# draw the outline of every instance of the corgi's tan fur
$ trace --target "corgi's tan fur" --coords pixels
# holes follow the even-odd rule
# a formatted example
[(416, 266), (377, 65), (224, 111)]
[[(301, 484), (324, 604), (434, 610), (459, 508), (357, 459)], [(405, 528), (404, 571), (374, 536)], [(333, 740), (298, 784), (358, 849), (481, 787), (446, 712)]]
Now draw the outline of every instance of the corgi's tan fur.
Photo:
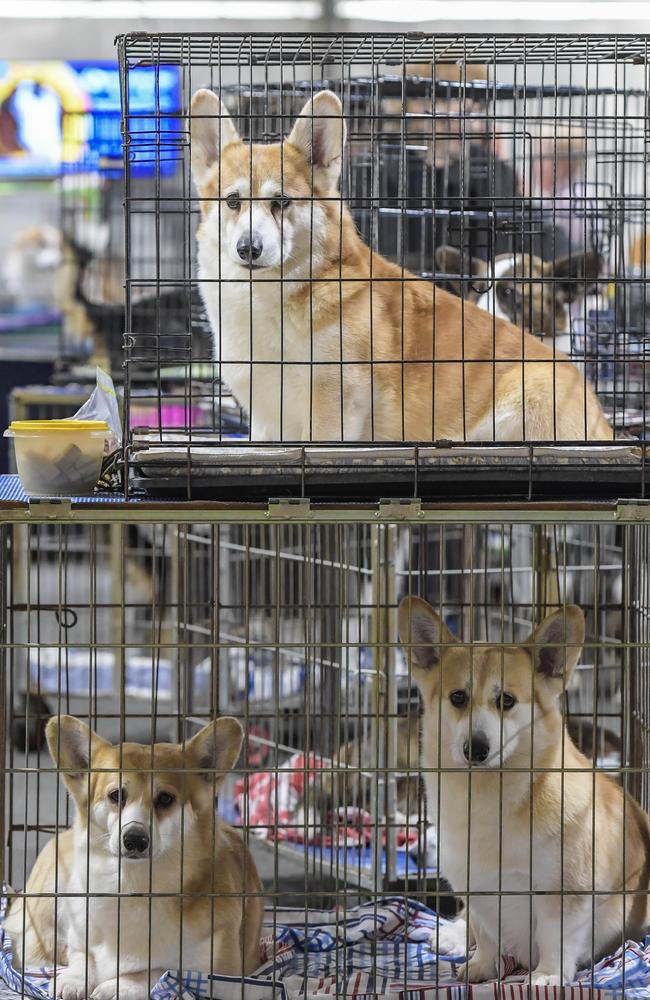
[[(282, 144), (243, 144), (221, 100), (211, 91), (198, 90), (191, 103), (192, 172), (201, 200), (202, 221), (198, 231), (199, 275), (223, 378), (251, 418), (251, 437), (256, 440), (473, 440), (610, 440), (613, 434), (593, 391), (571, 362), (509, 323), (489, 316), (477, 307), (418, 278), (375, 253), (362, 241), (338, 190), (346, 132), (340, 101), (331, 91), (321, 92), (306, 104), (287, 139)], [(243, 246), (254, 246), (255, 260), (240, 257)]]
[[(263, 900), (254, 862), (240, 835), (216, 816), (215, 793), (239, 756), (244, 732), (236, 719), (223, 717), (208, 725), (183, 746), (167, 744), (113, 746), (72, 716), (51, 718), (46, 733), (49, 748), (77, 808), (74, 825), (54, 838), (41, 850), (26, 886), (26, 895), (14, 899), (5, 926), (12, 938), (15, 965), (26, 969), (59, 963), (68, 967), (57, 977), (56, 996), (68, 1000), (115, 1000), (119, 992), (120, 1000), (143, 1000), (165, 969), (188, 968), (234, 976), (249, 974), (258, 966)], [(126, 831), (144, 830), (149, 843), (143, 855), (126, 854)]]
[(422, 762), (425, 772), (428, 818), (438, 826), (441, 872), (467, 904), (470, 938), (476, 941), (476, 952), (459, 971), (459, 978), (479, 982), (497, 977), (500, 955), (510, 955), (531, 972), (531, 981), (540, 986), (572, 981), (577, 969), (616, 949), (627, 938), (641, 939), (646, 929), (650, 857), (650, 822), (638, 804), (602, 771), (594, 771), (567, 734), (558, 701), (579, 658), (584, 638), (584, 619), (578, 606), (567, 606), (546, 617), (523, 646), (470, 646), (455, 638), (427, 602), (410, 596), (399, 605), (399, 628), (422, 699)]

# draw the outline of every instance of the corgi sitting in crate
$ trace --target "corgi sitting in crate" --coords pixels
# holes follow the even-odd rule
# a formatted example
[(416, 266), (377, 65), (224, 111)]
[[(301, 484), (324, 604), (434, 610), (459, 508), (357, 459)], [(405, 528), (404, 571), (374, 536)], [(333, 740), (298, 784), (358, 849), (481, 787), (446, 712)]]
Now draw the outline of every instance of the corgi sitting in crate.
[[(429, 819), (437, 824), (441, 872), (466, 902), (470, 944), (476, 946), (468, 962), (458, 970), (459, 979), (478, 983), (498, 976), (501, 956), (509, 955), (530, 972), (533, 985), (556, 985), (573, 980), (577, 969), (594, 963), (629, 939), (641, 940), (647, 927), (650, 872), (650, 823), (640, 806), (603, 772), (594, 769), (566, 733), (559, 700), (579, 658), (585, 632), (583, 614), (577, 606), (567, 606), (546, 617), (522, 646), (469, 647), (455, 637), (425, 600), (407, 596), (399, 607), (399, 635), (406, 649), (423, 703), (421, 736)], [(464, 920), (433, 944), (442, 950), (465, 951)]]
[(238, 759), (244, 734), (237, 719), (222, 717), (204, 728), (182, 746), (169, 744), (112, 746), (75, 717), (63, 716), (50, 719), (46, 732), (48, 746), (77, 809), (73, 826), (48, 842), (38, 856), (23, 895), (14, 900), (5, 923), (13, 944), (14, 964), (27, 970), (44, 966), (68, 966), (56, 976), (55, 996), (64, 1000), (127, 1000), (144, 1000), (165, 969), (190, 968), (239, 977), (258, 967), (262, 908), (261, 886), (252, 857), (238, 834), (215, 814), (215, 791)]
[(374, 253), (361, 239), (338, 190), (346, 133), (340, 100), (328, 90), (308, 101), (284, 143), (245, 145), (225, 107), (212, 91), (198, 90), (191, 104), (191, 167), (201, 201), (202, 222), (197, 233), (199, 276), (223, 379), (250, 416), (253, 440), (387, 441), (406, 440), (611, 440), (611, 429), (590, 386), (569, 360), (500, 318), (493, 337), (493, 319), (474, 305), (433, 286)]

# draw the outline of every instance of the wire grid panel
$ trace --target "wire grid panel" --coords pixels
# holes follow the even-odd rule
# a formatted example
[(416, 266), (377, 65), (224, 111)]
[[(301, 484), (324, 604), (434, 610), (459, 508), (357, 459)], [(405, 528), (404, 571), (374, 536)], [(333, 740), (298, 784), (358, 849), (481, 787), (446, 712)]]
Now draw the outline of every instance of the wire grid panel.
[(123, 333), (124, 240), (123, 199), (124, 165), (122, 155), (115, 155), (116, 133), (119, 147), (119, 122), (115, 112), (65, 112), (63, 117), (64, 161), (58, 182), (61, 258), (56, 277), (57, 293), (62, 316), (62, 354), (68, 358), (83, 358), (90, 354), (108, 360), (121, 352)]
[[(2, 666), (6, 690), (2, 877), (18, 896), (11, 904), (1, 972), (31, 996), (18, 970), (59, 964), (59, 977), (73, 974), (88, 989), (106, 981), (105, 996), (139, 995), (172, 996), (181, 966), (190, 996), (222, 996), (223, 983), (207, 981), (210, 973), (232, 975), (241, 994), (244, 973), (296, 995), (319, 977), (342, 994), (355, 979), (377, 993), (381, 984), (450, 992), (460, 980), (508, 980), (508, 989), (528, 990), (527, 970), (589, 985), (601, 972), (595, 964), (639, 933), (638, 906), (647, 902), (642, 840), (647, 804), (647, 525), (588, 522), (465, 523), (462, 514), (444, 524), (193, 523), (190, 514), (179, 524), (36, 524), (3, 527), (3, 611), (7, 627)], [(473, 935), (490, 925), (494, 967), (461, 966), (467, 947), (464, 924), (444, 922), (462, 906)], [(609, 839), (626, 862), (625, 891), (599, 865)], [(551, 670), (558, 654), (566, 664), (581, 644), (579, 666), (565, 685)], [(555, 934), (554, 968), (539, 969), (543, 929)], [(486, 829), (484, 789), (490, 783), (493, 811)], [(117, 683), (104, 691), (101, 673), (109, 663)], [(46, 951), (39, 953), (29, 929), (35, 919)], [(441, 641), (443, 667), (426, 663)], [(439, 670), (441, 694), (426, 688)], [(245, 908), (244, 938), (234, 934)], [(525, 647), (536, 625), (539, 646)], [(580, 905), (581, 926), (568, 924)], [(584, 863), (575, 882), (576, 851)], [(457, 782), (471, 782), (469, 798)]]
[[(359, 489), (355, 468), (394, 482), (396, 468), (421, 490), (450, 463), (449, 481), (463, 481), (463, 468), (496, 461), (501, 485), (507, 490), (508, 466), (517, 454), (528, 469), (537, 452), (515, 448), (503, 455), (494, 444), (552, 443), (551, 467), (594, 464), (638, 479), (639, 456), (612, 442), (645, 433), (645, 283), (647, 82), (638, 39), (618, 37), (611, 46), (591, 36), (523, 40), (506, 36), (386, 36), (213, 35), (127, 35), (119, 41), (127, 154), (127, 394), (137, 378), (159, 408), (170, 394), (206, 419), (189, 418), (170, 435), (151, 425), (132, 434), (127, 464), (140, 485), (194, 494), (261, 481), (268, 497), (271, 469), (330, 492)], [(173, 121), (158, 107), (145, 118), (129, 106), (130, 71), (144, 64), (181, 66), (183, 119)], [(163, 384), (160, 371), (181, 361), (187, 374), (181, 387)], [(141, 319), (137, 303), (155, 294), (172, 305)], [(156, 251), (147, 261), (138, 258), (136, 232)], [(144, 160), (154, 168), (149, 182), (137, 176)], [(474, 446), (471, 464), (459, 444)]]
[[(124, 158), (120, 148), (120, 115), (117, 111), (65, 112), (63, 131), (68, 154), (59, 179), (61, 258), (56, 274), (57, 294), (63, 318), (61, 352), (66, 359), (89, 357), (110, 371), (117, 385), (123, 381), (125, 320), (124, 299), (125, 265)], [(140, 390), (137, 375), (130, 383), (129, 418), (132, 426), (184, 427), (190, 418), (197, 427), (210, 421), (196, 406), (190, 414), (186, 406), (172, 399), (158, 407), (147, 384)], [(132, 264), (143, 270), (161, 269), (163, 276), (176, 270), (177, 248), (171, 234), (163, 227), (162, 239), (136, 222), (130, 229), (129, 253)], [(158, 301), (158, 296), (134, 295), (134, 304), (141, 330), (151, 324), (158, 308), (164, 310), (167, 323), (178, 332), (180, 311), (185, 322), (188, 304), (183, 295)], [(184, 368), (164, 372), (165, 391), (181, 394), (186, 372)], [(191, 319), (195, 338), (199, 343), (202, 314), (195, 309)], [(131, 182), (134, 192), (149, 182), (136, 170)], [(42, 410), (46, 417), (55, 409), (55, 398), (43, 400)], [(187, 338), (172, 341), (181, 352)], [(67, 385), (61, 394), (62, 406), (70, 389)], [(40, 415), (35, 404), (30, 410), (35, 418)], [(140, 108), (144, 97), (139, 93)]]
[[(125, 225), (124, 220), (124, 157), (115, 153), (120, 144), (120, 117), (116, 111), (66, 112), (63, 130), (69, 154), (59, 180), (61, 243), (62, 257), (57, 276), (57, 290), (64, 321), (62, 350), (66, 356), (92, 354), (111, 366), (117, 378), (121, 378), (124, 344)], [(130, 229), (129, 253), (132, 265), (144, 271), (158, 270), (164, 279), (178, 270), (178, 250), (172, 230), (164, 226), (157, 236), (151, 229), (136, 222)], [(183, 295), (162, 300), (167, 322), (178, 332), (180, 312), (184, 318), (189, 306)], [(156, 307), (151, 296), (135, 294), (134, 303), (140, 327), (152, 324)], [(149, 182), (133, 167), (132, 190), (137, 192)], [(200, 337), (201, 314), (195, 310), (192, 319), (196, 339)], [(138, 399), (133, 398), (134, 417), (138, 415)], [(182, 349), (184, 341), (174, 340), (176, 349)], [(153, 419), (148, 405), (149, 423)], [(144, 103), (139, 93), (139, 108)]]
[[(21, 678), (21, 693), (56, 699), (58, 704), (79, 698), (85, 701), (116, 697), (121, 689), (128, 697), (149, 699), (152, 692), (167, 702), (172, 696), (172, 662), (159, 649), (154, 659), (147, 648), (154, 636), (172, 628), (170, 621), (155, 620), (152, 609), (158, 600), (157, 590), (169, 586), (170, 549), (164, 527), (132, 526), (124, 533), (103, 524), (89, 532), (81, 527), (68, 531), (64, 540), (56, 526), (45, 526), (37, 533), (17, 528), (14, 541), (12, 578), (15, 638), (20, 652), (15, 676)], [(113, 641), (123, 628), (128, 630), (132, 640), (127, 654)], [(96, 620), (96, 605), (106, 610), (100, 621)]]

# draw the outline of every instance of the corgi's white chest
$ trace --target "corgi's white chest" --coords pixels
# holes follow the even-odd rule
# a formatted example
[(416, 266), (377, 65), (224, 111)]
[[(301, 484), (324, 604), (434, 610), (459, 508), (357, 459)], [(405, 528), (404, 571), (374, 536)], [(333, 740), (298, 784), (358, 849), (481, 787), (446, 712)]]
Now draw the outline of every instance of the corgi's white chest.
[[(289, 303), (291, 284), (265, 279), (249, 281), (245, 270), (222, 260), (222, 282), (203, 281), (201, 288), (212, 328), (215, 359), (221, 363), (220, 375), (251, 418), (251, 437), (255, 440), (303, 440), (309, 438), (309, 418), (314, 389), (315, 371), (310, 362), (317, 360), (313, 355), (312, 340), (304, 307), (297, 308)], [(208, 263), (201, 270), (201, 275), (215, 273)]]
[[(507, 834), (512, 828), (507, 790), (500, 798), (497, 774), (474, 772), (472, 775), (472, 789), (469, 793), (468, 774), (451, 775), (443, 773), (439, 778), (434, 774), (427, 775), (427, 816), (437, 825), (441, 872), (450, 882), (457, 892), (475, 891), (479, 892), (496, 891), (500, 888), (519, 889), (530, 886), (531, 849), (529, 839), (520, 840)], [(480, 788), (482, 778), (487, 779), (485, 788)], [(435, 804), (439, 799), (440, 805), (439, 817)], [(510, 776), (505, 774), (504, 786)]]
[[(440, 810), (427, 808), (429, 821), (437, 822), (440, 872), (450, 883), (454, 891), (469, 902), (473, 926), (482, 925), (485, 936), (498, 938), (501, 954), (513, 956), (527, 967), (531, 956), (531, 929), (533, 965), (536, 961), (535, 931), (537, 916), (535, 888), (553, 886), (559, 881), (556, 866), (537, 838), (521, 834), (521, 827), (515, 816), (516, 804), (520, 801), (519, 776), (505, 774), (500, 794), (498, 776), (492, 773), (474, 772), (472, 776), (473, 789), (468, 799), (469, 785), (468, 776), (427, 775), (427, 803), (440, 802)], [(508, 788), (509, 778), (513, 778), (513, 789)]]
[(156, 896), (149, 893), (149, 866), (145, 861), (135, 863), (143, 869), (134, 874), (123, 866), (120, 882), (113, 859), (105, 860), (91, 853), (88, 883), (86, 879), (85, 851), (80, 869), (72, 868), (69, 891), (81, 895), (68, 897), (63, 901), (71, 949), (90, 952), (100, 981), (117, 975), (118, 957), (120, 975), (147, 970), (175, 969), (180, 967), (205, 968), (209, 966), (211, 939), (209, 932), (202, 938), (185, 930), (182, 937), (178, 903), (171, 885), (159, 886), (154, 882), (151, 890)]

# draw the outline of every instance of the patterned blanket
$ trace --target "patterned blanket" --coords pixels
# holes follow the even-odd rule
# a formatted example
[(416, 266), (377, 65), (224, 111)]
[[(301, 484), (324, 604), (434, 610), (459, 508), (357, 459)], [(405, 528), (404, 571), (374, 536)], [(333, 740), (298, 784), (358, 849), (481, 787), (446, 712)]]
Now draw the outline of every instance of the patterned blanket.
[[(456, 982), (456, 969), (463, 955), (436, 955), (431, 943), (437, 927), (449, 923), (421, 904), (401, 897), (389, 897), (357, 907), (324, 911), (283, 910), (267, 911), (262, 944), (263, 965), (243, 984), (240, 979), (212, 976), (197, 971), (167, 972), (151, 991), (152, 1000), (201, 1000), (209, 997), (229, 1000), (307, 1000), (335, 996), (353, 997), (357, 1000), (435, 1000), (530, 1000), (525, 974), (506, 959), (502, 968), (503, 982), (468, 986)], [(564, 989), (563, 1000), (586, 1000), (596, 989), (600, 1000), (638, 997), (650, 999), (650, 936), (642, 945), (630, 941), (613, 956), (579, 974), (575, 984)], [(49, 1000), (53, 969), (35, 970), (24, 976), (13, 969), (10, 938), (0, 929), (0, 976), (9, 986), (35, 1000)], [(560, 988), (535, 987), (533, 1000), (560, 1000)]]
[[(319, 816), (313, 806), (305, 810), (305, 801), (312, 803), (319, 770), (331, 769), (332, 761), (313, 753), (295, 753), (276, 771), (259, 771), (249, 776), (247, 786), (241, 778), (235, 785), (236, 821), (246, 815), (248, 828), (260, 839), (289, 841), (327, 847), (347, 847), (368, 844), (377, 836), (377, 824), (369, 813), (362, 809), (350, 806), (339, 807), (331, 817)], [(418, 836), (416, 824), (396, 830), (397, 847), (406, 848), (417, 843)], [(380, 834), (383, 843), (386, 838), (386, 831), (382, 830)]]

